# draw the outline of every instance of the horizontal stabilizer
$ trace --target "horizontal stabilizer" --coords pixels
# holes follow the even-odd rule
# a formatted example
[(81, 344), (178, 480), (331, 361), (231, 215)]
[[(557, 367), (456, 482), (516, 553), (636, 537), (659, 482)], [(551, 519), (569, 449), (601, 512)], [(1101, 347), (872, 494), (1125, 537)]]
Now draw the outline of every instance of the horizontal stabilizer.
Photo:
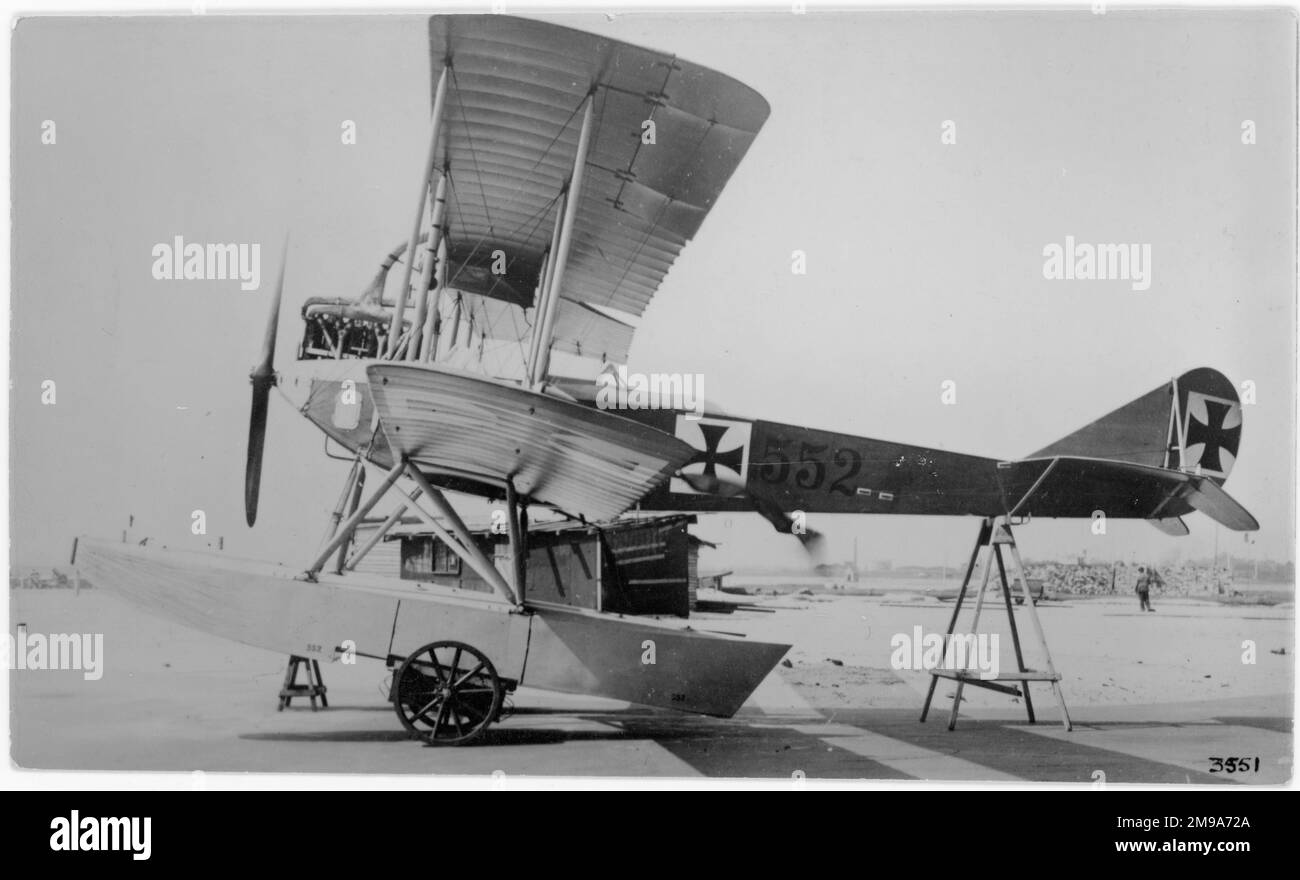
[(1258, 522), (1209, 477), (1126, 461), (1061, 456), (998, 463), (998, 477), (1008, 515), (1048, 517), (1089, 517), (1099, 511), (1109, 518), (1143, 518), (1170, 534), (1180, 534), (1174, 520), (1197, 509), (1227, 528), (1239, 531), (1257, 530)]
[(1232, 498), (1216, 483), (1207, 477), (1194, 475), (1191, 479), (1192, 490), (1187, 497), (1188, 502), (1195, 508), (1226, 527), (1236, 531), (1253, 531), (1259, 528), (1258, 522), (1248, 511)]

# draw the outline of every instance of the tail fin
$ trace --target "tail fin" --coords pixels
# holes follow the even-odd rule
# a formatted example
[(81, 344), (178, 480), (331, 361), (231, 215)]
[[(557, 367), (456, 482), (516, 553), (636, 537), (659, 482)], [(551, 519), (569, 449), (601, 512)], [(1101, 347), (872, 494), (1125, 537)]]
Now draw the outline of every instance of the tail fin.
[(1183, 374), (1033, 454), (1030, 458), (1073, 456), (1115, 460), (1171, 469), (1202, 475), (1221, 485), (1227, 479), (1238, 453), (1242, 429), (1241, 405), (1234, 385), (1218, 371), (1200, 367)]

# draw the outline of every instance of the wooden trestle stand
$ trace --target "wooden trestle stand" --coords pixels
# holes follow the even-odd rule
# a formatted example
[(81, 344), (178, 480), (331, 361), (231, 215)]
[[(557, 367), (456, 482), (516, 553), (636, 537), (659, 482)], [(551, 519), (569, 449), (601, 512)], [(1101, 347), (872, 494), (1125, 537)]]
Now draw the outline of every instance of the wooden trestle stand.
[[(991, 518), (984, 518), (944, 639), (944, 655), (946, 659), (974, 571), (983, 551), (982, 574), (969, 633), (976, 634), (990, 580), (993, 560), (997, 563), (1003, 599), (1009, 623), (1016, 663), (1016, 672), (1000, 672), (994, 677), (981, 677), (976, 670), (938, 668), (931, 670), (931, 680), (920, 719), (926, 721), (939, 678), (954, 679), (957, 684), (948, 725), (949, 731), (955, 728), (964, 686), (968, 684), (1023, 698), (1030, 724), (1036, 721), (1029, 689), (1030, 681), (1049, 682), (1060, 708), (1063, 725), (1068, 732), (1072, 726), (1060, 686), (1061, 676), (1056, 672), (1026, 578), (1024, 565), (1012, 534), (1010, 516), (998, 522)], [(1005, 545), (1016, 567), (1015, 575), (1023, 595), (1023, 603), (1043, 652), (1046, 671), (1029, 670), (1025, 665), (1012, 603), (1012, 594), (1003, 553)]]
[[(310, 698), (312, 711), (316, 711), (318, 698), (325, 709), (329, 706), (326, 695), (327, 689), (323, 682), (318, 660), (294, 655), (290, 657), (279, 697), (278, 711), (282, 711), (290, 705), (292, 699), (296, 697)], [(305, 673), (306, 683), (298, 683), (298, 674), (300, 667)]]

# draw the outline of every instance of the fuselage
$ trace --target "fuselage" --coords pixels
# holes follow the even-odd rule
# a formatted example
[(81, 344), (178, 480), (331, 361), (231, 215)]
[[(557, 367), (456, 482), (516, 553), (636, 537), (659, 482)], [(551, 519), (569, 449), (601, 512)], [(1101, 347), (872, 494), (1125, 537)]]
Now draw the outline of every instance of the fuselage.
[[(627, 419), (680, 439), (697, 452), (677, 473), (646, 493), (635, 506), (644, 511), (743, 512), (754, 511), (756, 499), (785, 512), (926, 515), (995, 517), (1007, 514), (1020, 496), (1030, 489), (1034, 472), (1017, 476), (999, 468), (999, 459), (941, 450), (708, 411), (702, 414), (670, 409), (607, 409), (608, 419)], [(299, 360), (281, 373), (281, 388), (310, 422), (342, 447), (386, 469), (394, 464), (393, 453), (379, 422), (365, 371), (377, 359)], [(483, 480), (432, 474), (429, 478), (443, 488), (489, 498), (501, 497), (499, 474), (484, 474)], [(1057, 500), (1050, 515), (1087, 517), (1093, 512), (1092, 502), (1084, 493), (1075, 501)], [(1138, 516), (1151, 509), (1148, 495), (1159, 490), (1133, 490), (1130, 508), (1110, 506), (1109, 516)], [(1174, 501), (1162, 513), (1174, 517), (1191, 511), (1190, 505)], [(500, 381), (483, 377), (485, 395)], [(578, 401), (583, 405), (598, 410), (594, 400)]]

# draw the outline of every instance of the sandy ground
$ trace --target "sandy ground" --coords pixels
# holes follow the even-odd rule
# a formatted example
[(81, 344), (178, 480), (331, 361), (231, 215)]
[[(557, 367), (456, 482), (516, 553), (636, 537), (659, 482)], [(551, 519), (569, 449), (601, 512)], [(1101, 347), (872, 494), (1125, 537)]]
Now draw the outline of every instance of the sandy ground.
[[(11, 592), (11, 627), (23, 621), (30, 633), (104, 633), (104, 677), (89, 682), (77, 671), (10, 671), (12, 760), (24, 768), (127, 770), (290, 771), (617, 776), (715, 776), (903, 779), (1095, 781), (1100, 771), (1109, 782), (1281, 783), (1291, 776), (1293, 742), (1294, 606), (1231, 608), (1188, 599), (1163, 601), (1155, 613), (1141, 614), (1129, 598), (1040, 604), (1040, 616), (1076, 730), (1065, 732), (1048, 685), (1034, 684), (1032, 694), (1040, 723), (1028, 726), (1017, 698), (967, 686), (956, 731), (946, 730), (954, 685), (941, 681), (929, 723), (917, 723), (929, 675), (890, 667), (894, 635), (944, 631), (953, 605), (910, 593), (874, 597), (793, 595), (757, 600), (770, 611), (699, 615), (694, 626), (793, 643), (788, 667), (778, 667), (734, 720), (711, 719), (521, 689), (513, 698), (515, 712), (475, 746), (457, 749), (428, 748), (406, 738), (383, 694), (388, 674), (376, 661), (324, 666), (331, 706), (327, 711), (275, 710), (285, 657), (219, 640), (149, 616), (101, 591), (21, 590)], [(1212, 756), (1260, 756), (1262, 769), (1247, 776), (1210, 773)], [(988, 631), (1000, 634), (1004, 670), (1015, 665), (1003, 607), (984, 611)], [(1015, 611), (1030, 668), (1044, 666), (1025, 608)], [(1256, 644), (1256, 663), (1243, 663), (1243, 641)]]
[[(1230, 607), (1193, 599), (1164, 599), (1153, 614), (1140, 612), (1135, 597), (1042, 602), (1038, 606), (1039, 619), (1070, 705), (1153, 704), (1294, 692), (1294, 607)], [(916, 625), (925, 633), (946, 631), (954, 604), (911, 594), (893, 593), (878, 597), (787, 596), (765, 599), (760, 605), (780, 608), (776, 613), (714, 618), (718, 627), (769, 640), (792, 640), (794, 648), (787, 656), (794, 666), (781, 672), (814, 706), (838, 707), (919, 705), (930, 680), (927, 673), (907, 670), (895, 671), (891, 665), (891, 640), (897, 635), (913, 635)], [(984, 606), (979, 630), (999, 635), (1000, 665), (1005, 671), (1015, 668), (1013, 646), (1004, 605)], [(1026, 608), (1013, 605), (1026, 666), (1037, 670), (1047, 666)], [(970, 687), (964, 697), (974, 705), (1005, 706), (1010, 698)], [(1243, 642), (1255, 642), (1255, 664), (1243, 663)], [(971, 621), (971, 602), (963, 607), (962, 624)], [(821, 689), (840, 691), (827, 697)]]

